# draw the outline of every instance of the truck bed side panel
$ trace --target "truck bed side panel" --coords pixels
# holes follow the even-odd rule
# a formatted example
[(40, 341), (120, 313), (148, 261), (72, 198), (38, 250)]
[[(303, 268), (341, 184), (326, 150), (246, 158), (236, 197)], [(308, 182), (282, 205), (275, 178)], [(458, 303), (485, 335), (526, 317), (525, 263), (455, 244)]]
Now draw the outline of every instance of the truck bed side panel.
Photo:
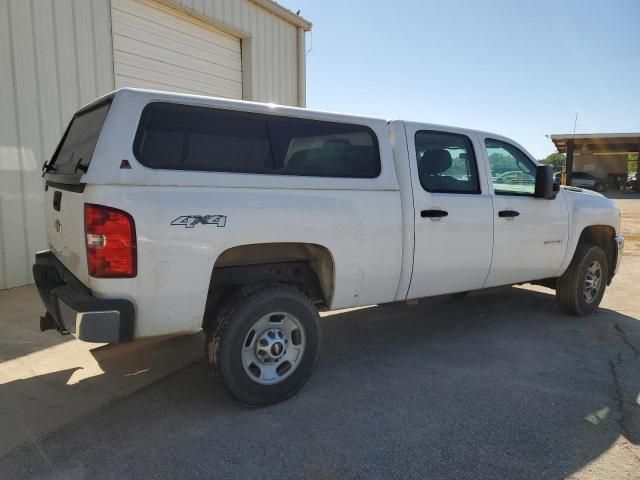
[[(302, 190), (235, 188), (120, 186), (87, 186), (85, 193), (88, 202), (114, 206), (130, 213), (135, 218), (138, 241), (138, 277), (131, 279), (90, 279), (90, 286), (94, 293), (104, 297), (127, 298), (135, 302), (137, 315), (135, 336), (140, 337), (200, 330), (209, 282), (216, 258), (227, 249), (240, 245), (276, 242), (305, 242), (325, 246), (332, 255), (335, 269), (334, 292), (331, 308), (342, 308), (394, 301), (398, 282), (401, 259), (400, 199), (397, 191)], [(223, 215), (224, 225), (198, 223), (190, 228), (179, 222), (182, 216)]]

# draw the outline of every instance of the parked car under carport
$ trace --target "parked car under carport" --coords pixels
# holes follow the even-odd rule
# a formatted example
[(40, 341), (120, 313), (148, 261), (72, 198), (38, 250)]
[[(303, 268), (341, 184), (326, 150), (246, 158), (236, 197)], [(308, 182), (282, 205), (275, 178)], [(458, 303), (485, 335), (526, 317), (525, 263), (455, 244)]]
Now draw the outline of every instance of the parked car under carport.
[[(608, 182), (604, 179), (596, 177), (588, 173), (584, 172), (573, 172), (572, 175), (571, 185), (577, 187), (589, 189), (601, 192), (605, 190)], [(554, 174), (554, 178), (556, 182), (561, 183), (562, 177), (563, 172), (558, 172)]]

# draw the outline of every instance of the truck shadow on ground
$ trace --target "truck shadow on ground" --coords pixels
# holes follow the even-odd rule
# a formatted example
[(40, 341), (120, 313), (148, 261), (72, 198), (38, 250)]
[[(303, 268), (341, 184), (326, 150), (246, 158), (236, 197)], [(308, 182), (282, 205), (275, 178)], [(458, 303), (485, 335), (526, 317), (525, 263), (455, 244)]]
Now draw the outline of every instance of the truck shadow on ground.
[[(640, 407), (637, 400), (640, 389), (640, 320), (604, 308), (589, 318), (569, 317), (558, 312), (553, 295), (514, 287), (498, 293), (467, 298), (457, 302), (427, 301), (418, 305), (389, 305), (336, 314), (322, 318), (324, 347), (318, 369), (306, 387), (296, 397), (276, 406), (252, 410), (236, 405), (213, 379), (202, 361), (125, 399), (75, 421), (35, 445), (18, 448), (0, 462), (0, 469), (22, 479), (73, 471), (77, 478), (112, 478), (143, 471), (145, 476), (209, 478), (214, 471), (219, 478), (249, 478), (269, 466), (269, 475), (284, 478), (564, 478), (583, 469), (604, 454), (612, 455), (612, 472), (634, 474), (640, 466)], [(109, 358), (100, 363), (105, 374), (82, 381), (96, 385), (109, 379), (111, 363), (124, 360)], [(23, 394), (26, 386), (6, 384), (2, 395)]]
[[(173, 338), (157, 338), (119, 345), (102, 345), (81, 342), (70, 336), (61, 336), (54, 332), (48, 332), (52, 345), (37, 351), (30, 352), (25, 356), (0, 363), (0, 457), (18, 445), (36, 440), (77, 418), (81, 417), (130, 394), (200, 360), (203, 342), (202, 335), (185, 336)], [(32, 332), (31, 337), (35, 335), (44, 336), (39, 332)], [(59, 338), (65, 339), (56, 343)]]
[[(36, 289), (31, 286), (27, 286), (4, 290), (0, 290), (0, 328), (2, 332), (0, 339), (0, 364), (4, 362), (40, 351), (66, 342), (72, 339), (72, 336), (52, 335), (42, 335), (39, 329), (38, 319), (42, 304)], [(34, 305), (39, 306), (34, 309)]]

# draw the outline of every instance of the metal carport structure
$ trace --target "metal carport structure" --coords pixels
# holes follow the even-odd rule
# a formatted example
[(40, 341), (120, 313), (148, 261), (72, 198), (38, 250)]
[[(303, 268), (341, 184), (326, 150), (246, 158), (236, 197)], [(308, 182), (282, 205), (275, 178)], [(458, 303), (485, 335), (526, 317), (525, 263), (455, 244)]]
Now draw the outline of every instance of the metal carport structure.
[(629, 154), (640, 153), (640, 133), (595, 133), (593, 134), (551, 134), (550, 138), (559, 152), (566, 154), (566, 173), (563, 177), (563, 184), (571, 185), (573, 171), (585, 171), (601, 175), (606, 172), (607, 176), (616, 175), (628, 175), (627, 166)]

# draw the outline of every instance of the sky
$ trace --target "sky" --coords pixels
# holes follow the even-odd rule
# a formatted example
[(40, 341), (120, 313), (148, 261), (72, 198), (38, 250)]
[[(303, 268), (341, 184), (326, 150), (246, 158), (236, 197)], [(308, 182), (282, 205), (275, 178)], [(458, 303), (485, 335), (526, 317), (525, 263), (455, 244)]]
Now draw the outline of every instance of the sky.
[(640, 132), (640, 0), (394, 0), (279, 0), (280, 4), (313, 22), (312, 32), (307, 34), (307, 108), (395, 119), (412, 120), (485, 130), (511, 137), (540, 159), (556, 150), (546, 134), (572, 133), (577, 112), (577, 133), (622, 132)]

